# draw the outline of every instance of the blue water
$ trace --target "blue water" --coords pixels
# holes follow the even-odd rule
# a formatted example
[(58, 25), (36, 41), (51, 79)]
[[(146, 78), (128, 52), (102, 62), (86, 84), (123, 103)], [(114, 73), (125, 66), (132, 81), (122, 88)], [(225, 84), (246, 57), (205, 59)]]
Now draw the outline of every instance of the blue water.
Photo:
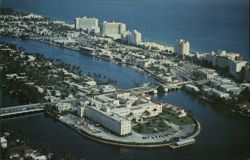
[(79, 135), (74, 131), (66, 127), (61, 123), (55, 120), (51, 117), (44, 116), (44, 114), (25, 117), (4, 121), (4, 123), (17, 130), (21, 130), (25, 136), (29, 137), (29, 145), (40, 145), (42, 144), (48, 147), (57, 157), (62, 156), (64, 151), (69, 151), (78, 159), (83, 158), (87, 160), (101, 160), (103, 159), (116, 160), (120, 159), (127, 160), (137, 159), (142, 160), (164, 160), (168, 159), (185, 160), (245, 160), (250, 157), (250, 151), (249, 144), (250, 140), (249, 136), (250, 132), (249, 121), (238, 116), (229, 114), (218, 108), (214, 108), (210, 105), (204, 102), (182, 92), (171, 92), (161, 97), (157, 97), (157, 99), (175, 104), (192, 111), (200, 122), (202, 127), (201, 133), (196, 138), (196, 144), (176, 150), (171, 150), (165, 147), (161, 148), (131, 148), (111, 146), (92, 141)]
[[(22, 131), (29, 139), (28, 145), (38, 145), (42, 144), (46, 146), (58, 156), (62, 155), (63, 151), (69, 151), (79, 159), (82, 157), (89, 160), (94, 159), (110, 159), (114, 160), (121, 159), (147, 159), (151, 160), (180, 159), (195, 159), (200, 160), (207, 159), (244, 160), (250, 157), (250, 127), (249, 129), (250, 121), (248, 119), (229, 113), (224, 109), (227, 106), (215, 106), (207, 103), (195, 97), (180, 91), (181, 92), (172, 92), (153, 97), (160, 101), (174, 104), (191, 111), (201, 124), (202, 128), (201, 132), (196, 138), (197, 142), (193, 145), (177, 150), (171, 150), (165, 147), (161, 148), (141, 149), (118, 147), (98, 143), (82, 137), (72, 130), (50, 117), (44, 116), (43, 114), (39, 115), (25, 117), (4, 121), (3, 123), (7, 124), (14, 129)], [(134, 87), (133, 79), (139, 82), (152, 82), (152, 79), (142, 74), (136, 72), (128, 68), (89, 56), (83, 55), (73, 51), (35, 41), (0, 36), (0, 41), (8, 42), (14, 43), (25, 48), (27, 51), (44, 53), (45, 57), (57, 59), (58, 58), (62, 59), (64, 62), (80, 66), (83, 72), (96, 72), (101, 73), (117, 80), (119, 87), (127, 88)], [(3, 98), (0, 90), (0, 105), (9, 106), (16, 105), (17, 100), (5, 94)]]
[[(73, 65), (80, 66), (82, 73), (86, 74), (90, 73), (92, 75), (95, 73), (100, 74), (107, 77), (106, 80), (110, 78), (117, 81), (116, 87), (125, 89), (134, 87), (137, 82), (141, 84), (146, 82), (159, 83), (152, 78), (145, 75), (146, 74), (139, 73), (130, 68), (121, 66), (122, 65), (117, 64), (91, 56), (80, 54), (79, 52), (50, 45), (36, 41), (30, 40), (22, 40), (19, 38), (15, 38), (3, 36), (0, 36), (0, 42), (13, 43), (19, 47), (23, 47), (27, 52), (34, 53), (42, 53), (46, 58), (59, 59), (63, 60), (65, 63)], [(120, 74), (113, 74), (118, 73)]]
[[(75, 0), (71, 1), (47, 0), (2, 0), (1, 6), (6, 6), (28, 12), (32, 12), (73, 23), (74, 16), (94, 16), (102, 20), (118, 20), (126, 23), (130, 29), (135, 28), (141, 31), (146, 39), (150, 39), (170, 44), (172, 44), (176, 38), (186, 38), (190, 40), (193, 49), (206, 51), (220, 49), (224, 49), (242, 53), (245, 57), (249, 57), (249, 24), (247, 0), (201, 0), (184, 0), (131, 0), (127, 1), (117, 0)], [(188, 147), (173, 151), (166, 148), (148, 149), (140, 149), (115, 147), (94, 142), (80, 136), (73, 131), (49, 117), (43, 116), (33, 116), (10, 120), (6, 122), (13, 128), (21, 129), (26, 136), (30, 138), (29, 144), (39, 145), (44, 144), (58, 155), (62, 155), (63, 151), (67, 150), (74, 154), (78, 159), (82, 157), (86, 159), (161, 159), (221, 159), (244, 160), (250, 157), (250, 146), (249, 148), (250, 137), (249, 120), (229, 113), (217, 106), (213, 106), (196, 98), (182, 92), (172, 92), (155, 98), (164, 102), (172, 103), (192, 111), (200, 122), (202, 127), (202, 131), (196, 139), (196, 144)], [(133, 81), (145, 82), (154, 80), (144, 75), (137, 73), (130, 69), (93, 57), (81, 55), (76, 52), (32, 41), (23, 41), (16, 39), (1, 37), (4, 42), (15, 42), (18, 46), (22, 46), (31, 52), (42, 52), (46, 57), (53, 58), (61, 58), (67, 63), (81, 66), (81, 70), (85, 73), (92, 72), (100, 73), (118, 81), (117, 86), (123, 88), (129, 88), (135, 85)]]
[(233, 52), (239, 52), (247, 59), (249, 59), (249, 9), (248, 0), (69, 0), (13, 0), (2, 0), (1, 6), (6, 7), (14, 8), (21, 11), (31, 12), (72, 23), (74, 22), (74, 17), (81, 16), (94, 16), (101, 20), (114, 20), (126, 23), (129, 29), (137, 29), (142, 32), (143, 38), (173, 45), (176, 39), (185, 38), (190, 41), (192, 50), (199, 51), (208, 51), (222, 49)]

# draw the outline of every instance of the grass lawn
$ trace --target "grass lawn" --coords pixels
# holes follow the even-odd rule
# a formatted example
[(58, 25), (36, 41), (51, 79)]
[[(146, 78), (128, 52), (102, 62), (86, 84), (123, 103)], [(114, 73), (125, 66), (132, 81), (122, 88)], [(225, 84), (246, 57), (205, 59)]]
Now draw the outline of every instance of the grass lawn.
[(134, 126), (133, 127), (132, 129), (137, 132), (139, 133), (146, 134), (154, 133), (154, 132), (153, 128), (151, 128), (145, 125), (139, 124), (138, 124)]
[(181, 117), (182, 118), (177, 117), (174, 115), (165, 111), (164, 110), (161, 114), (155, 117), (145, 119), (146, 123), (142, 124), (137, 124), (131, 128), (134, 130), (134, 131), (142, 134), (146, 134), (155, 133), (159, 131), (160, 132), (166, 131), (167, 130), (171, 128), (165, 123), (164, 124), (164, 120), (166, 120), (175, 124), (179, 125), (183, 125), (190, 124), (194, 123), (193, 119), (189, 116)]
[(178, 125), (181, 125), (190, 124), (194, 123), (193, 119), (189, 116), (181, 117), (182, 118), (176, 117), (176, 116), (172, 114), (167, 112), (163, 112), (163, 113), (159, 115), (160, 117), (166, 120), (174, 123)]
[(139, 133), (146, 134), (154, 133), (159, 131), (160, 132), (166, 131), (167, 130), (171, 128), (165, 123), (164, 122), (162, 118), (157, 116), (157, 117), (148, 118), (147, 120), (148, 122), (144, 124), (138, 124), (132, 127), (133, 130)]

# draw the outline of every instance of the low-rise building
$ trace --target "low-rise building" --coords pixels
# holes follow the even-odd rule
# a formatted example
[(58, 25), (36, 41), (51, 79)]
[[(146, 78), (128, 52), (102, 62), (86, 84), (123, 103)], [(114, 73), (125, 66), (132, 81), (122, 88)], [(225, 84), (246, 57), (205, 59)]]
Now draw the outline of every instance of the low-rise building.
[(149, 103), (145, 103), (139, 104), (135, 106), (131, 107), (131, 113), (132, 113), (134, 118), (137, 119), (143, 116), (146, 117), (151, 117), (159, 115), (161, 112), (162, 114), (162, 105), (151, 102), (147, 102)]
[(183, 117), (187, 116), (187, 114), (184, 109), (180, 108), (175, 106), (176, 107), (172, 107), (171, 110), (173, 114), (180, 118)]
[(199, 68), (201, 69), (194, 70), (193, 73), (197, 78), (204, 79), (204, 78), (207, 79), (211, 79), (215, 78), (218, 74), (215, 70), (206, 68)]
[(112, 92), (116, 91), (116, 88), (114, 86), (110, 85), (103, 85), (101, 88), (101, 92), (104, 93)]
[(221, 68), (223, 68), (228, 69), (230, 74), (234, 76), (236, 78), (240, 78), (239, 72), (240, 73), (242, 69), (242, 68), (246, 66), (247, 62), (245, 61), (243, 61), (243, 57), (239, 55), (241, 54), (235, 53), (227, 53), (226, 51), (220, 50), (216, 52), (206, 53), (205, 52), (205, 56), (204, 60), (210, 63), (214, 66)]
[(25, 16), (22, 17), (25, 19), (33, 19), (31, 18), (38, 19), (42, 19), (44, 18), (40, 15), (38, 15), (31, 13)]
[(1, 137), (0, 140), (1, 144), (1, 148), (5, 149), (6, 147), (7, 149), (7, 140), (3, 137)]
[(70, 111), (68, 110), (72, 109), (72, 105), (69, 103), (57, 103), (55, 107), (56, 107), (57, 111), (60, 113), (64, 111)]
[(167, 46), (167, 45), (154, 42), (148, 41), (143, 41), (139, 44), (142, 46), (150, 49), (153, 49), (161, 51), (168, 51), (172, 53), (173, 51), (174, 53), (174, 47)]
[(207, 87), (202, 90), (209, 96), (215, 96), (221, 98), (226, 98), (226, 99), (230, 97), (229, 93), (226, 93), (218, 90), (214, 88), (209, 88)]
[(186, 84), (185, 87), (188, 91), (193, 92), (198, 92), (201, 90), (199, 88), (195, 86), (190, 84)]
[(242, 88), (235, 85), (229, 84), (223, 84), (225, 85), (220, 85), (219, 88), (223, 91), (227, 93), (231, 93), (235, 95), (241, 94), (240, 93), (242, 90)]
[(49, 39), (51, 40), (51, 41), (55, 43), (67, 44), (71, 43), (75, 43), (76, 41), (70, 37), (54, 37)]
[(120, 108), (115, 108), (109, 111), (115, 114), (119, 115), (123, 117), (125, 117), (131, 113), (130, 110), (130, 109), (124, 107)]
[(97, 95), (99, 96), (95, 96), (93, 100), (95, 103), (99, 103), (98, 102), (102, 104), (103, 103), (107, 103), (111, 104), (115, 106), (119, 106), (120, 104), (119, 105), (119, 100), (112, 98), (109, 97), (105, 95)]

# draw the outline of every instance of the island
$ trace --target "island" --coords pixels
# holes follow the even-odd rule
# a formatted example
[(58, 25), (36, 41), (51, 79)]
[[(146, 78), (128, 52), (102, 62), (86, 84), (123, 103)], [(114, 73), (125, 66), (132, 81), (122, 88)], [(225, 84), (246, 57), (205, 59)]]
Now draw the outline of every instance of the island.
[(110, 84), (98, 84), (92, 78), (82, 74), (78, 71), (77, 67), (65, 64), (63, 62), (57, 63), (52, 60), (44, 58), (41, 54), (33, 54), (25, 52), (25, 50), (12, 45), (0, 43), (1, 59), (1, 75), (4, 77), (1, 81), (2, 87), (11, 94), (15, 95), (32, 104), (3, 108), (1, 108), (1, 118), (15, 116), (19, 114), (27, 114), (27, 112), (38, 112), (43, 111), (75, 130), (82, 135), (97, 141), (109, 144), (130, 147), (153, 147), (168, 146), (173, 143), (190, 139), (194, 141), (194, 137), (200, 132), (200, 124), (191, 113), (187, 113), (184, 109), (170, 104), (157, 102), (152, 99), (153, 95), (158, 92), (157, 86), (153, 84), (145, 84), (138, 87), (125, 90), (119, 89)]

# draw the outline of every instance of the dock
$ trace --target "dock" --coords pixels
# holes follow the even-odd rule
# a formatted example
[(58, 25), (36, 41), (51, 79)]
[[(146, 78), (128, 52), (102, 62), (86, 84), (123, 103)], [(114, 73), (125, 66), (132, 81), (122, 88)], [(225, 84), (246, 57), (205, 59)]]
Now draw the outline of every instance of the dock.
[(195, 139), (194, 138), (191, 138), (187, 139), (179, 140), (179, 141), (174, 143), (168, 146), (172, 149), (175, 149), (187, 146), (195, 143)]

